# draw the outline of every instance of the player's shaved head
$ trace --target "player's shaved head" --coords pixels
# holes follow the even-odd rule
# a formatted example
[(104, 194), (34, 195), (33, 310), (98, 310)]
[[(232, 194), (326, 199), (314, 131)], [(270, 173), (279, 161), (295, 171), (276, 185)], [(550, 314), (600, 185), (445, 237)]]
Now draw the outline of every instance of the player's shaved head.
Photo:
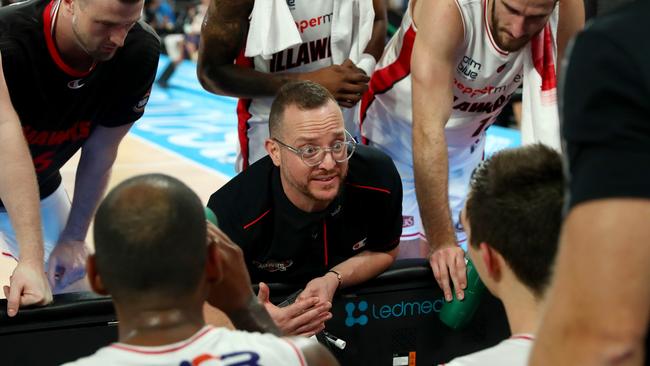
[(110, 192), (97, 211), (94, 227), (95, 255), (97, 270), (105, 287), (115, 298), (130, 301), (132, 297), (145, 298), (148, 294), (159, 298), (168, 296), (172, 299), (194, 292), (200, 282), (206, 259), (206, 226), (204, 210), (200, 200), (193, 191), (177, 179), (159, 174), (153, 174), (136, 177), (123, 182)]

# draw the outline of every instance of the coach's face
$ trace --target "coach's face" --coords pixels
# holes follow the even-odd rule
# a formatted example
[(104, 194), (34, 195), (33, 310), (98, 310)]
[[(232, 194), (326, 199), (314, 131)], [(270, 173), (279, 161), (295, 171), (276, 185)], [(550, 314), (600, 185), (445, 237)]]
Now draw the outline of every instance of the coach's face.
[(128, 32), (140, 18), (143, 8), (144, 1), (100, 0), (65, 0), (72, 9), (72, 28), (78, 45), (96, 61), (106, 61), (112, 58), (118, 49), (123, 46)]
[[(282, 185), (285, 193), (292, 203), (304, 211), (319, 211), (325, 209), (338, 194), (348, 171), (348, 161), (336, 162), (330, 152), (322, 152), (322, 162), (313, 166), (309, 166), (302, 160), (301, 156), (274, 141), (269, 153), (275, 164), (280, 167)], [(329, 148), (337, 142), (345, 141), (345, 132), (342, 113), (337, 104), (329, 100), (325, 105), (312, 110), (301, 110), (294, 105), (287, 106), (283, 114), (281, 130), (279, 140), (299, 150), (311, 147)]]
[(522, 48), (536, 35), (542, 30), (547, 23), (555, 7), (556, 0), (492, 0), (492, 5), (491, 30), (497, 44), (501, 49), (511, 52), (516, 51)]

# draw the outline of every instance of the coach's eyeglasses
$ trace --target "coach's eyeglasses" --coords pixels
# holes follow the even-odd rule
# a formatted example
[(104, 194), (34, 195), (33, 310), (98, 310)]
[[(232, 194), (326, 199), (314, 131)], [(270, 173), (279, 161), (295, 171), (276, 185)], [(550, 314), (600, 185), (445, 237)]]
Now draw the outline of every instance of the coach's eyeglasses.
[(330, 152), (333, 158), (338, 164), (347, 161), (354, 153), (356, 146), (356, 142), (348, 131), (345, 131), (345, 140), (341, 141), (336, 141), (329, 147), (325, 147), (310, 145), (306, 145), (300, 148), (296, 148), (284, 143), (277, 138), (273, 138), (274, 141), (301, 157), (302, 160), (307, 166), (312, 167), (321, 164), (324, 160), (326, 152)]

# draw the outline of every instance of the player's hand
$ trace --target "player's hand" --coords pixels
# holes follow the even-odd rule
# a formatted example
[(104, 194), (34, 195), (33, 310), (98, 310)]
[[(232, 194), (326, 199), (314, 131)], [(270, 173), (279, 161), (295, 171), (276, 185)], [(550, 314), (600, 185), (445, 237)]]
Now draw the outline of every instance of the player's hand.
[(210, 222), (207, 222), (208, 238), (208, 243), (213, 243), (216, 247), (218, 251), (218, 265), (221, 269), (223, 274), (221, 281), (212, 283), (207, 301), (211, 305), (221, 310), (228, 315), (247, 308), (255, 296), (252, 290), (251, 285), (250, 277), (245, 264), (242, 250), (235, 244), (231, 240), (228, 236)]
[(451, 301), (453, 298), (449, 278), (451, 277), (454, 289), (456, 292), (456, 297), (461, 301), (464, 297), (464, 290), (467, 282), (466, 277), (466, 267), (463, 249), (454, 244), (442, 246), (433, 251), (429, 257), (429, 262), (434, 274), (436, 280), (443, 291), (446, 301)]
[(285, 336), (294, 336), (299, 335), (309, 337), (321, 331), (325, 328), (324, 322), (331, 319), (332, 315), (329, 311), (332, 305), (329, 301), (325, 302), (319, 301), (318, 297), (309, 297), (302, 299), (298, 298), (294, 303), (284, 307), (278, 307), (271, 303), (269, 299), (270, 295), (269, 287), (264, 283), (259, 283), (258, 299), (263, 304), (273, 320)]
[(317, 297), (322, 302), (331, 302), (338, 286), (338, 279), (333, 275), (327, 275), (326, 275), (312, 279), (305, 287), (298, 297), (298, 300), (305, 299), (311, 297)]
[(11, 317), (16, 315), (20, 307), (32, 305), (43, 306), (52, 302), (53, 298), (51, 289), (44, 271), (42, 263), (20, 261), (14, 270), (10, 280), (10, 286), (3, 286), (4, 295), (7, 299), (7, 315)]
[(84, 241), (72, 240), (64, 240), (58, 242), (56, 246), (50, 255), (47, 275), (51, 288), (55, 293), (63, 289), (69, 285), (85, 277), (86, 273), (86, 262), (89, 252), (88, 247)]
[(316, 71), (304, 74), (304, 78), (315, 82), (321, 85), (330, 91), (340, 106), (350, 108), (354, 106), (360, 101), (363, 94), (368, 88), (368, 83), (370, 79), (363, 70), (359, 68), (348, 58), (342, 65), (333, 65), (320, 69)]

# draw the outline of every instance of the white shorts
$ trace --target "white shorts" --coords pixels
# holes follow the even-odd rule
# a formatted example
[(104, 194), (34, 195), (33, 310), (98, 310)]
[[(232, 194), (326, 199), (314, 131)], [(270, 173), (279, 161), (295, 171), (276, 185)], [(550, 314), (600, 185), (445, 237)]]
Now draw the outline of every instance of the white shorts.
[[(458, 244), (466, 250), (466, 236), (460, 221), (460, 214), (464, 206), (469, 186), (471, 175), (474, 170), (483, 159), (485, 143), (485, 134), (479, 141), (460, 154), (462, 158), (449, 162), (449, 204)], [(378, 148), (388, 154), (393, 160), (401, 177), (403, 188), (403, 200), (402, 207), (403, 223), (401, 240), (406, 241), (421, 238), (426, 238), (420, 217), (419, 208), (416, 197), (414, 179), (412, 157), (412, 151), (405, 151), (401, 148), (395, 149), (377, 144), (371, 141), (370, 145)]]
[[(40, 209), (44, 242), (44, 249), (45, 267), (47, 270), (47, 259), (57, 243), (61, 232), (66, 224), (71, 205), (70, 200), (62, 184), (50, 195), (40, 201)], [(9, 218), (8, 214), (4, 209), (0, 209), (0, 251), (2, 255), (12, 257), (17, 260), (20, 254), (15, 234)]]
[(183, 51), (185, 36), (184, 34), (168, 34), (162, 38), (169, 58), (172, 62), (178, 60), (182, 59), (184, 55)]

